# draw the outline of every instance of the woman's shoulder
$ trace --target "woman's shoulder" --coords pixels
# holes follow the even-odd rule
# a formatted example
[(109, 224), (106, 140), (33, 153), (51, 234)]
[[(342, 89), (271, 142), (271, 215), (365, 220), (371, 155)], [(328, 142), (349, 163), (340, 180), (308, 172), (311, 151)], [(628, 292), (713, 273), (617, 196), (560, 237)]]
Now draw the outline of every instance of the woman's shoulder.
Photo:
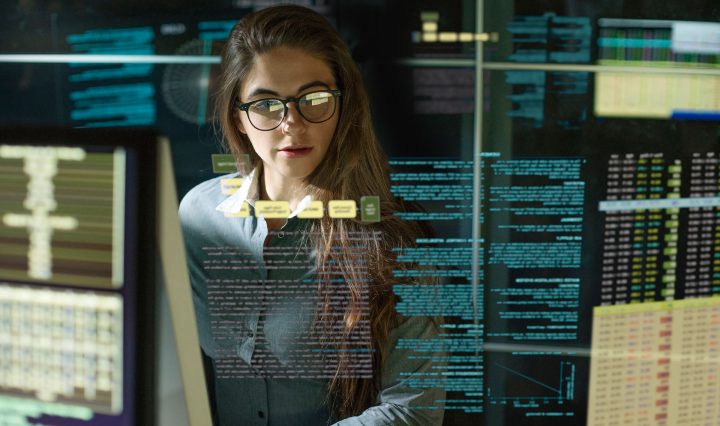
[(180, 219), (184, 222), (190, 219), (196, 219), (216, 213), (215, 207), (226, 199), (230, 194), (227, 189), (232, 186), (236, 186), (228, 179), (235, 179), (239, 177), (239, 173), (235, 173), (217, 177), (204, 181), (197, 185), (187, 192), (180, 202), (179, 211)]

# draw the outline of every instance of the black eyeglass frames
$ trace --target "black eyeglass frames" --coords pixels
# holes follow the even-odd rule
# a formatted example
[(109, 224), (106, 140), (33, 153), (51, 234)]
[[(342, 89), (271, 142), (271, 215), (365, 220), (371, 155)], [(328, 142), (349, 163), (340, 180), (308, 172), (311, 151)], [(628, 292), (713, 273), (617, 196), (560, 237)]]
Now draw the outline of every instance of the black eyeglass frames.
[(294, 102), (300, 115), (310, 123), (320, 123), (329, 120), (334, 114), (337, 108), (337, 98), (341, 96), (341, 91), (337, 89), (329, 89), (310, 92), (296, 98), (294, 97), (284, 99), (272, 98), (260, 99), (245, 103), (240, 103), (236, 99), (236, 105), (240, 110), (245, 111), (252, 126), (261, 131), (268, 131), (277, 128), (282, 122), (287, 114), (289, 102)]

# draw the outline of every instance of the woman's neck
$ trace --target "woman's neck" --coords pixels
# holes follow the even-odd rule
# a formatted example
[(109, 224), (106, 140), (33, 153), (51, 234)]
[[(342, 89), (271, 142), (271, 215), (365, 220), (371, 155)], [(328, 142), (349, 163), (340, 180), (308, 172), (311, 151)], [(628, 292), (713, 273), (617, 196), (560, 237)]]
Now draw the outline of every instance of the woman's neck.
[(260, 196), (261, 200), (282, 201), (288, 201), (290, 211), (294, 211), (301, 200), (306, 195), (304, 189), (305, 185), (301, 179), (293, 179), (271, 173), (267, 173), (267, 169), (263, 168), (259, 184)]

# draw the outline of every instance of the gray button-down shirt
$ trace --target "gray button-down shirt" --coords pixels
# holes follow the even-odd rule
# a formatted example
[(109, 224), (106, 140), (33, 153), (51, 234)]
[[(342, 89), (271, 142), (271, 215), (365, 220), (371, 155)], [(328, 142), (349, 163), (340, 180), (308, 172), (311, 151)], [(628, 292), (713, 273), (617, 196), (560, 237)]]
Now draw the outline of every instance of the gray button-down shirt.
[[(317, 304), (317, 286), (313, 279), (315, 255), (309, 250), (305, 233), (307, 221), (295, 217), (310, 199), (304, 199), (279, 232), (270, 232), (271, 238), (266, 248), (264, 242), (269, 233), (266, 220), (254, 217), (254, 202), (258, 197), (258, 180), (255, 172), (247, 176), (239, 190), (229, 197), (221, 192), (221, 180), (238, 176), (229, 175), (207, 181), (192, 189), (181, 202), (180, 214), (186, 245), (195, 307), (202, 350), (211, 360), (215, 411), (221, 425), (325, 425), (331, 422), (326, 400), (328, 380), (314, 376), (322, 369), (322, 360), (313, 349), (309, 333)], [(389, 353), (385, 359), (377, 386), (380, 390), (376, 404), (357, 416), (339, 421), (336, 425), (438, 425), (442, 423), (444, 391), (438, 388), (412, 387), (409, 382), (439, 374), (432, 371), (429, 356), (418, 356), (405, 345), (396, 346), (400, 340), (410, 342), (414, 339), (437, 339), (437, 327), (430, 319), (419, 317), (404, 318), (389, 334)], [(250, 215), (246, 217), (228, 217), (228, 212), (238, 211), (245, 200), (250, 204)]]

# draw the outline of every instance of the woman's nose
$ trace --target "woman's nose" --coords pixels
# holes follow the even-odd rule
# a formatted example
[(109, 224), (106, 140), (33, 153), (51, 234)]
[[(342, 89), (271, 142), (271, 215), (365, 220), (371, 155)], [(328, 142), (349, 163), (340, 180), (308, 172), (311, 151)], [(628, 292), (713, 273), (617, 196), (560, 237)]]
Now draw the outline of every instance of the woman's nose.
[(283, 132), (287, 134), (300, 134), (304, 132), (306, 128), (306, 122), (299, 112), (296, 102), (291, 102), (287, 104), (287, 110), (282, 127)]

